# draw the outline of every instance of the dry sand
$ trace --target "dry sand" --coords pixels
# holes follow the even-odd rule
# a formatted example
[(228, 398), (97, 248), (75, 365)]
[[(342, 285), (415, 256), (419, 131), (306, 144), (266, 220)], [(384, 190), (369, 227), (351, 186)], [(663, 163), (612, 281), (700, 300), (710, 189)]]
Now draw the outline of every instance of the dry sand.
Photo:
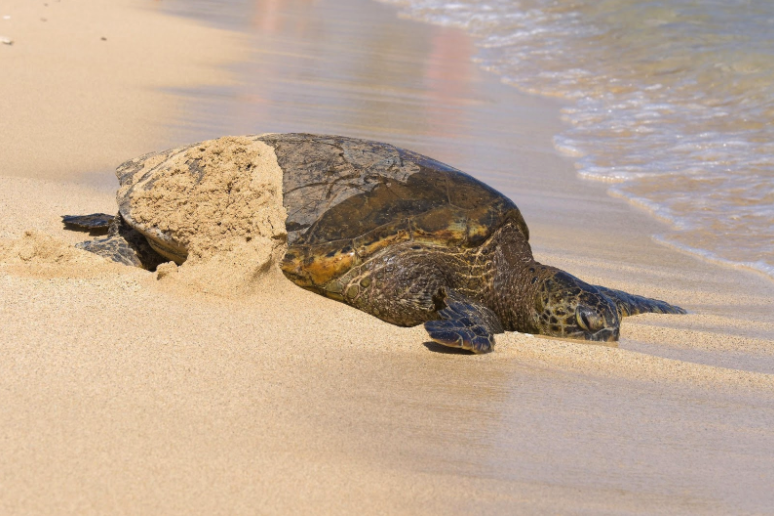
[[(513, 334), (499, 336), (496, 351), (488, 356), (449, 353), (430, 344), (422, 328), (399, 328), (295, 287), (273, 268), (261, 272), (252, 290), (212, 291), (202, 283), (178, 281), (174, 267), (160, 275), (113, 264), (69, 246), (85, 237), (62, 229), (59, 214), (115, 211), (114, 191), (71, 181), (74, 171), (99, 171), (124, 159), (167, 146), (165, 127), (185, 108), (188, 117), (197, 110), (157, 87), (185, 83), (188, 77), (234, 80), (217, 72), (239, 47), (223, 49), (223, 41), (240, 42), (239, 36), (142, 10), (133, 2), (55, 1), (45, 8), (91, 32), (77, 32), (78, 62), (86, 63), (71, 77), (63, 56), (71, 55), (49, 14), (44, 31), (30, 16), (43, 16), (21, 0), (2, 5), (13, 21), (29, 17), (14, 28), (5, 20), (0, 33), (14, 38), (14, 46), (0, 46), (0, 59), (24, 61), (1, 83), (0, 146), (4, 149), (0, 176), (0, 514), (764, 514), (774, 511), (774, 285), (749, 272), (725, 269), (658, 246), (649, 237), (660, 225), (604, 193), (604, 186), (574, 180), (570, 164), (556, 157), (549, 141), (557, 123), (556, 107), (506, 90), (473, 68), (463, 78), (450, 79), (468, 85), (452, 94), (440, 94), (431, 77), (457, 76), (460, 51), (437, 52), (437, 41), (445, 48), (468, 50), (471, 42), (461, 33), (396, 19), (392, 10), (378, 4), (347, 2), (260, 2), (284, 23), (259, 42), (261, 66), (284, 78), (284, 89), (267, 82), (257, 92), (272, 102), (262, 104), (264, 126), (247, 130), (327, 130), (394, 141), (482, 175), (512, 196), (523, 209), (538, 260), (557, 265), (591, 282), (673, 301), (692, 312), (685, 316), (645, 316), (625, 319), (619, 348)], [(394, 85), (390, 123), (379, 117), (380, 107), (365, 103), (331, 121), (331, 97), (361, 99), (373, 93), (374, 84)], [(390, 76), (360, 71), (348, 83), (335, 71), (335, 62), (357, 59), (363, 47), (391, 65)], [(133, 70), (120, 81), (108, 81), (125, 57), (156, 37), (153, 54), (145, 47)], [(318, 65), (319, 80), (291, 74), (314, 48), (330, 66)], [(441, 133), (421, 120), (459, 111)], [(364, 45), (358, 34), (394, 35), (384, 46)], [(57, 89), (57, 99), (40, 98), (28, 84)], [(101, 98), (103, 102), (73, 106), (68, 95)], [(227, 262), (202, 276), (226, 278), (232, 270)], [(126, 40), (116, 54), (104, 55), (102, 45)], [(293, 109), (292, 98), (303, 88), (305, 103)], [(318, 26), (337, 29), (335, 43)]]
[(153, 2), (136, 0), (119, 0), (112, 2), (96, 2), (92, 0), (56, 0), (42, 1), (6, 0), (0, 8), (0, 33), (14, 40), (13, 46), (0, 46), (4, 78), (0, 82), (0, 132), (2, 139), (2, 175), (58, 179), (114, 168), (118, 156), (132, 157), (169, 144), (170, 136), (163, 120), (173, 118), (184, 108), (179, 98), (164, 91), (227, 83), (233, 79), (224, 71), (227, 64), (245, 57), (244, 38), (240, 35), (161, 15), (151, 10)]

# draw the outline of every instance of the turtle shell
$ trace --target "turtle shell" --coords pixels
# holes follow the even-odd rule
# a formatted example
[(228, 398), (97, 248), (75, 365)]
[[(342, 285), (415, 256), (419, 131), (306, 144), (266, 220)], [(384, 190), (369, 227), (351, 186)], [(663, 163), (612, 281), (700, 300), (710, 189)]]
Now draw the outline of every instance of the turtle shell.
[(130, 226), (141, 233), (158, 253), (180, 264), (193, 253), (201, 258), (242, 245), (262, 245), (268, 239), (276, 243), (284, 238), (284, 210), (281, 203), (282, 177), (273, 149), (253, 136), (225, 137), (138, 158), (122, 164), (117, 170), (120, 186), (117, 195), (120, 215)]
[(429, 245), (469, 248), (480, 246), (506, 221), (513, 221), (527, 241), (528, 229), (518, 209), (512, 201), (489, 186), (454, 168), (422, 155), (387, 144), (345, 137), (302, 134), (271, 134), (258, 139), (273, 147), (283, 175), (283, 203), (287, 213), (288, 248), (282, 267), (286, 275), (299, 285), (315, 290), (324, 290), (325, 285), (392, 245), (409, 240)]
[[(251, 175), (267, 161), (281, 170), (281, 186), (252, 180), (251, 187), (238, 188), (243, 198), (236, 200), (247, 205), (261, 195), (261, 190), (281, 191), (288, 247), (282, 267), (286, 275), (299, 285), (323, 292), (325, 285), (392, 245), (409, 240), (429, 245), (469, 248), (479, 246), (507, 221), (512, 220), (528, 240), (528, 228), (514, 203), (491, 187), (454, 168), (422, 155), (387, 144), (347, 137), (303, 134), (267, 134), (258, 136), (228, 137), (143, 156), (124, 163), (116, 169), (120, 185), (117, 195), (119, 213), (129, 225), (143, 234), (156, 252), (179, 263), (186, 261), (195, 232), (210, 231), (216, 237), (221, 228), (217, 219), (236, 201), (231, 187)], [(257, 236), (253, 223), (247, 220), (244, 227), (229, 229), (240, 236)], [(216, 166), (199, 157), (205, 151), (218, 154), (223, 160)], [(230, 174), (233, 180), (221, 181), (219, 189), (208, 186), (222, 174)], [(247, 209), (242, 211), (256, 220), (262, 216)], [(211, 213), (201, 210), (207, 205), (214, 205)], [(244, 197), (249, 191), (254, 198)], [(229, 191), (221, 191), (226, 183)]]

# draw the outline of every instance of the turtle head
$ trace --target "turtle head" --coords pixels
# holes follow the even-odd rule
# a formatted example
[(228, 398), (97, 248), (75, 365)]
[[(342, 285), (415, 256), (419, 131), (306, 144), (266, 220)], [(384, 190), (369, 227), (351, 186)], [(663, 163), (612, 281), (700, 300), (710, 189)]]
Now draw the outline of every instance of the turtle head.
[(538, 333), (551, 336), (599, 341), (617, 341), (619, 337), (620, 318), (615, 304), (596, 288), (563, 271), (555, 270), (545, 277), (536, 293), (535, 302), (536, 318)]

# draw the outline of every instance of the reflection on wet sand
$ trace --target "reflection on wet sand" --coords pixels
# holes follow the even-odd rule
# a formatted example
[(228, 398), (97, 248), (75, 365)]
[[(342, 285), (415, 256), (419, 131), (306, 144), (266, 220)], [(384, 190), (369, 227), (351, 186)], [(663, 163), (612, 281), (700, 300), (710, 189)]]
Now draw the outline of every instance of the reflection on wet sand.
[[(577, 186), (567, 161), (557, 157), (549, 138), (537, 149), (530, 139), (536, 124), (551, 133), (560, 131), (558, 115), (547, 119), (545, 110), (554, 103), (541, 98), (525, 96), (491, 79), (471, 62), (474, 50), (470, 37), (460, 30), (398, 19), (392, 7), (358, 0), (264, 0), (233, 2), (172, 0), (162, 4), (162, 9), (194, 14), (213, 23), (235, 27), (244, 33), (251, 50), (251, 58), (234, 69), (236, 80), (231, 86), (178, 91), (189, 100), (185, 114), (173, 124), (178, 144), (228, 135), (270, 132), (307, 132), (345, 135), (383, 141), (426, 154), (472, 174), (511, 196), (522, 208), (523, 197), (515, 195), (526, 188), (545, 190), (547, 182), (573, 196), (580, 191), (604, 193), (597, 184)], [(567, 169), (572, 183), (556, 182), (556, 176), (540, 176), (545, 167)], [(530, 158), (536, 150), (545, 157), (538, 162)], [(519, 173), (519, 184), (514, 183), (514, 171)]]
[[(311, 17), (303, 15), (319, 1), (317, 0), (254, 0), (250, 26), (255, 33), (268, 34), (284, 33), (302, 39), (310, 36), (309, 29)], [(288, 16), (287, 12), (292, 12), (293, 16)]]
[(397, 143), (464, 138), (473, 133), (466, 109), (478, 102), (471, 87), (477, 71), (471, 61), (472, 44), (462, 31), (429, 26), (423, 31), (407, 30), (389, 7), (358, 8), (355, 0), (341, 2), (301, 0), (294, 1), (258, 0), (252, 4), (248, 32), (253, 50), (251, 61), (239, 67), (238, 84), (225, 88), (187, 93), (196, 97), (195, 108), (180, 127), (181, 141), (229, 134), (295, 131), (355, 135)]

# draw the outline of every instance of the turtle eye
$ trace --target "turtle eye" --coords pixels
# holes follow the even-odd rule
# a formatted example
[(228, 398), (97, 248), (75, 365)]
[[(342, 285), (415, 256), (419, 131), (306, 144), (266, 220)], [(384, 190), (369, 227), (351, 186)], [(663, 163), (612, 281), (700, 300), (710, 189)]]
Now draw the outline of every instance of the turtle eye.
[(583, 329), (590, 332), (596, 332), (604, 327), (604, 322), (598, 314), (588, 308), (579, 306), (576, 310), (576, 320), (579, 326)]

